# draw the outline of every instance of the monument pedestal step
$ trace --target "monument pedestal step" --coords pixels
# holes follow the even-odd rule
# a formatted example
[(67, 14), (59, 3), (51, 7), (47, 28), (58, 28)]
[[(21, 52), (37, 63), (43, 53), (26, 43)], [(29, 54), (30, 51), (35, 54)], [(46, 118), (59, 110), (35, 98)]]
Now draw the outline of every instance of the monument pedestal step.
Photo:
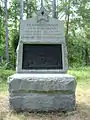
[(9, 98), (10, 108), (11, 108), (17, 111), (28, 111), (33, 112), (44, 111), (48, 112), (49, 111), (62, 111), (75, 110), (75, 96), (76, 82), (75, 77), (67, 74), (14, 74), (8, 78), (9, 88)]

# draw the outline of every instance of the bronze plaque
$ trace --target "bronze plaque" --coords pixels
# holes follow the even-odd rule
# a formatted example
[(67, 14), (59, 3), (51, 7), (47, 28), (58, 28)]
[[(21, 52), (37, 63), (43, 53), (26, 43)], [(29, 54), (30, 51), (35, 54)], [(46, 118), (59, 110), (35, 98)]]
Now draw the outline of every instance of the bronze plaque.
[(62, 54), (62, 45), (60, 44), (24, 44), (23, 47), (23, 58), (22, 65), (22, 69), (31, 70), (29, 69), (33, 70), (32, 69), (37, 70), (46, 69), (44, 70), (49, 69), (49, 70), (52, 69), (50, 70), (57, 69), (63, 69)]

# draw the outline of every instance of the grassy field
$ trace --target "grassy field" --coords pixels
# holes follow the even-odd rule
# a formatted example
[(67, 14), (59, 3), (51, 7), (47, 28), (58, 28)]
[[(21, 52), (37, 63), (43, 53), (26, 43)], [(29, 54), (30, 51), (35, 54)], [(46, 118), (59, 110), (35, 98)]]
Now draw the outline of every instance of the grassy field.
[(68, 73), (73, 75), (76, 76), (77, 81), (76, 98), (77, 106), (76, 111), (64, 113), (59, 112), (57, 113), (30, 113), (26, 112), (22, 113), (16, 113), (12, 111), (9, 110), (8, 105), (8, 95), (7, 88), (8, 90), (7, 83), (7, 77), (15, 72), (11, 70), (0, 70), (0, 120), (90, 120), (90, 112), (89, 114), (90, 110), (90, 67), (87, 68), (77, 68), (76, 70), (76, 68), (72, 70), (69, 70)]

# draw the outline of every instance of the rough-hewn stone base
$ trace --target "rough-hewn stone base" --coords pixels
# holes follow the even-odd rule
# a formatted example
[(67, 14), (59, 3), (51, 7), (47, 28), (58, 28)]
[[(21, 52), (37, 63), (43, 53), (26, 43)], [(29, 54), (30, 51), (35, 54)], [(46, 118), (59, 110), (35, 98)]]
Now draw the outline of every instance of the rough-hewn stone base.
[(39, 111), (54, 111), (58, 110), (62, 111), (73, 110), (75, 109), (75, 92), (76, 84), (75, 77), (72, 76), (67, 74), (16, 74), (12, 76), (11, 75), (8, 79), (9, 85), (9, 98), (10, 108), (11, 108), (18, 111), (34, 111), (32, 112)]

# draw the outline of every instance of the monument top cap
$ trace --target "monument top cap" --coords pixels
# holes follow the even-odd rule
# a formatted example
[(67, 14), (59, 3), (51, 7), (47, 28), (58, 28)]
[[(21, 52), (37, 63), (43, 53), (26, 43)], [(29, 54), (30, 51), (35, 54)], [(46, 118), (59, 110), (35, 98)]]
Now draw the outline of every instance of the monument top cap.
[(42, 5), (39, 11), (38, 9), (37, 16), (37, 22), (44, 21), (48, 22), (49, 20), (49, 13)]

